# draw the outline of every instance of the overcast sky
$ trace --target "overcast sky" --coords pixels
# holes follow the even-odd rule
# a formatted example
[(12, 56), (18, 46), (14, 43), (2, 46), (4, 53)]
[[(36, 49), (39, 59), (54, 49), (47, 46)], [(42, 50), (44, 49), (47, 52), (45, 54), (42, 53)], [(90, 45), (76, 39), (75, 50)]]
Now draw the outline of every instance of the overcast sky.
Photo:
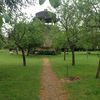
[[(22, 7), (22, 12), (27, 13), (24, 15), (28, 17), (27, 20), (29, 21), (34, 17), (36, 13), (44, 10), (47, 9), (47, 10), (55, 13), (56, 11), (51, 5), (49, 1), (50, 0), (47, 0), (43, 3), (45, 4), (40, 5), (39, 2), (39, 0), (36, 0), (35, 4), (30, 5), (28, 4), (27, 3), (27, 7)], [(5, 27), (9, 29), (10, 28), (12, 27), (8, 24), (6, 23), (2, 25), (6, 26)], [(3, 28), (2, 29), (2, 30), (5, 34), (5, 29)], [(30, 1), (31, 1), (32, 0), (30, 0)], [(4, 21), (5, 23), (5, 20)]]
[(40, 11), (42, 11), (46, 9), (48, 9), (50, 11), (55, 12), (55, 10), (51, 5), (49, 1), (50, 0), (47, 0), (43, 3), (45, 4), (40, 5), (39, 2), (39, 0), (37, 0), (35, 4), (31, 5), (29, 5), (25, 8), (22, 8), (22, 11), (26, 13), (29, 18), (31, 18), (31, 16), (35, 16), (36, 13)]

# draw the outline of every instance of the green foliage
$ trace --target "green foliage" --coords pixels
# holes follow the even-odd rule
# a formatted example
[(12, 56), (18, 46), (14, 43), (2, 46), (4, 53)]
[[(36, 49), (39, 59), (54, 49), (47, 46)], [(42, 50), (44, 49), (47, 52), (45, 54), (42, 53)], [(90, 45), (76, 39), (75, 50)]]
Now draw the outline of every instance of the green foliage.
[(61, 3), (61, 0), (49, 0), (51, 4), (54, 8), (58, 7)]
[(5, 45), (5, 38), (0, 32), (0, 49), (2, 49)]
[(9, 14), (4, 13), (3, 15), (3, 19), (4, 18), (6, 23), (9, 23), (11, 20), (11, 16), (9, 16)]
[[(49, 0), (51, 5), (55, 8), (59, 6), (61, 4), (61, 0)], [(43, 4), (46, 0), (39, 0), (39, 4)]]
[(37, 54), (42, 55), (55, 55), (56, 54), (55, 50), (42, 50), (44, 51), (41, 50), (37, 52), (39, 53)]
[(79, 39), (77, 43), (77, 47), (82, 48), (86, 49), (84, 50), (88, 50), (92, 49), (92, 40), (91, 33), (83, 32), (84, 33), (80, 32), (78, 39), (79, 37)]
[(65, 32), (60, 31), (59, 27), (55, 25), (53, 25), (52, 27), (51, 25), (50, 32), (50, 36), (52, 40), (52, 46), (57, 49), (59, 49), (64, 48), (65, 44), (66, 43), (67, 43), (65, 35)]
[(0, 38), (0, 48), (1, 50), (4, 46), (4, 43)]
[(12, 49), (13, 50), (17, 48), (16, 44), (15, 46), (15, 41), (12, 39), (7, 39), (7, 42), (5, 46), (6, 49)]
[(1, 14), (0, 17), (0, 31), (1, 29), (2, 23), (3, 23)]
[(16, 24), (12, 33), (12, 35), (11, 33), (12, 38), (17, 46), (22, 48), (26, 48), (27, 47), (26, 42), (27, 39), (26, 34), (28, 32), (27, 25), (25, 22), (20, 22)]
[(0, 0), (0, 13), (2, 13), (3, 7), (3, 0)]
[(73, 1), (71, 4), (69, 0), (67, 0), (63, 2), (63, 4), (58, 10), (59, 15), (60, 13), (60, 20), (62, 29), (66, 32), (66, 38), (69, 46), (71, 47), (75, 47), (80, 45), (82, 47), (83, 45), (83, 48), (88, 49), (96, 49), (98, 47), (99, 43), (99, 39), (97, 37), (99, 33), (100, 35), (100, 26), (99, 28), (100, 24), (99, 22), (100, 18), (99, 16), (100, 12), (100, 9), (99, 4), (100, 6), (100, 1), (98, 0), (73, 0)]
[(46, 1), (44, 0), (39, 0), (39, 3), (40, 5), (44, 3)]
[(17, 7), (17, 5), (22, 3), (22, 0), (5, 0), (3, 3), (7, 5), (11, 10), (15, 10)]
[(44, 30), (45, 28), (44, 23), (43, 23), (39, 20), (36, 19), (31, 22), (27, 23), (26, 23), (22, 21), (18, 23), (16, 23), (11, 35), (10, 36), (10, 40), (14, 42), (12, 43), (16, 43), (14, 44), (20, 48), (26, 49), (30, 48), (34, 48), (39, 47), (43, 44), (44, 40), (43, 35), (44, 37)]
[(76, 6), (75, 3), (70, 3), (69, 0), (65, 0), (67, 1), (64, 1), (63, 6), (62, 4), (58, 10), (58, 11), (60, 18), (60, 24), (62, 29), (65, 33), (66, 34), (65, 37), (67, 39), (63, 39), (65, 40), (65, 46), (72, 48), (77, 46), (76, 45), (78, 40), (79, 31), (80, 25), (79, 27), (80, 23), (80, 18), (79, 17), (80, 15)]
[(43, 23), (39, 20), (38, 19), (34, 19), (33, 21), (29, 23), (27, 27), (28, 27), (27, 40), (27, 44), (34, 48), (41, 46), (43, 44), (44, 38), (43, 37), (45, 29), (44, 23)]

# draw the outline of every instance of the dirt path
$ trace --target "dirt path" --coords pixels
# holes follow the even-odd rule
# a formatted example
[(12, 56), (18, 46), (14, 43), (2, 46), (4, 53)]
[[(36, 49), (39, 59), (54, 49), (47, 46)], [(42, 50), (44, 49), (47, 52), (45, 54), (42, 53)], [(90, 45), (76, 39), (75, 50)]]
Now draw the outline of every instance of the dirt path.
[(42, 85), (40, 93), (40, 100), (66, 100), (67, 97), (65, 92), (63, 90), (62, 86), (60, 82), (57, 78), (55, 74), (53, 72), (51, 68), (51, 66), (49, 62), (48, 58), (44, 58), (43, 61), (43, 71), (41, 77)]

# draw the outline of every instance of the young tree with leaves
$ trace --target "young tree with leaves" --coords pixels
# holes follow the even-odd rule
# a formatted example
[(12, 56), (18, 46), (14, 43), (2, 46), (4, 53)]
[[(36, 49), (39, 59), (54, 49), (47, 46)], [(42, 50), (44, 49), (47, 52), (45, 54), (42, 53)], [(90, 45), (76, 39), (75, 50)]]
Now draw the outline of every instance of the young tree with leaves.
[(60, 24), (63, 31), (64, 29), (65, 34), (66, 32), (66, 37), (67, 41), (65, 45), (67, 44), (70, 48), (72, 52), (72, 65), (75, 65), (75, 48), (77, 43), (79, 31), (80, 23), (80, 19), (78, 10), (75, 3), (73, 1), (72, 3), (68, 0), (65, 1), (63, 0), (63, 4), (59, 7), (58, 12), (60, 20)]
[(45, 26), (43, 22), (42, 22), (38, 19), (33, 19), (32, 22), (28, 23), (27, 28), (28, 26), (27, 40), (27, 51), (28, 49), (27, 54), (28, 56), (32, 48), (33, 49), (34, 49), (38, 47), (42, 47), (40, 46), (43, 45), (44, 40), (44, 36)]

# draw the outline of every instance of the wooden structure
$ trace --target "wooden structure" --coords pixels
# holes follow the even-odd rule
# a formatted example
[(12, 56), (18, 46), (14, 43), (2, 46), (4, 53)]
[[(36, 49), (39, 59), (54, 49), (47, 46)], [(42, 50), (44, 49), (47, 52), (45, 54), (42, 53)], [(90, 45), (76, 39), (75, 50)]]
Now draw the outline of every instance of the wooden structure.
[(49, 34), (48, 36), (50, 28), (49, 29), (50, 25), (50, 22), (52, 26), (53, 25), (59, 20), (56, 18), (56, 14), (55, 14), (51, 12), (46, 9), (43, 11), (39, 11), (41, 12), (36, 13), (36, 18), (37, 18), (46, 23), (48, 24), (46, 24), (48, 28), (48, 32), (44, 33), (45, 39), (44, 43), (42, 47), (37, 49), (37, 52), (39, 52), (39, 54), (43, 54), (41, 53), (46, 54), (50, 54), (48, 55), (56, 54), (56, 52), (55, 48), (52, 48), (52, 40), (49, 39)]

